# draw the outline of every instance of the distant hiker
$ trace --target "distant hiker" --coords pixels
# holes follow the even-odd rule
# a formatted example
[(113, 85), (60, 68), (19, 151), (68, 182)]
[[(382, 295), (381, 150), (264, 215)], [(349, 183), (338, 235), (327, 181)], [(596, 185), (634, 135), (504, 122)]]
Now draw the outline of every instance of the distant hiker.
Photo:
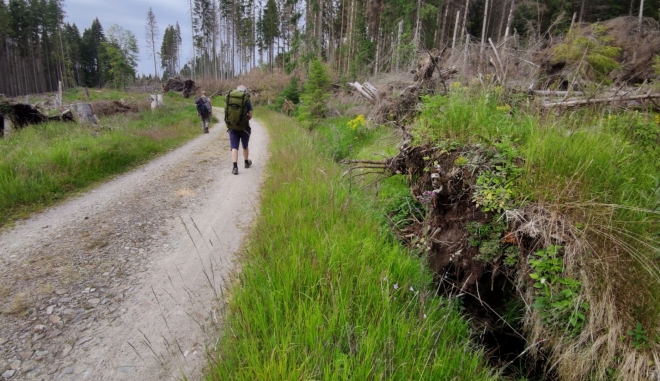
[(210, 99), (206, 97), (206, 91), (202, 91), (202, 96), (195, 101), (197, 109), (198, 116), (201, 117), (202, 123), (202, 128), (204, 133), (209, 133), (209, 127), (210, 119), (212, 115), (212, 104)]
[(238, 156), (239, 140), (242, 143), (245, 168), (250, 168), (252, 161), (248, 158), (249, 154), (248, 144), (251, 133), (251, 128), (248, 121), (252, 118), (253, 107), (250, 100), (250, 96), (245, 86), (239, 85), (236, 90), (232, 90), (227, 94), (225, 112), (225, 123), (227, 127), (230, 140), (231, 154), (233, 164), (232, 173), (238, 175), (238, 165), (237, 167)]

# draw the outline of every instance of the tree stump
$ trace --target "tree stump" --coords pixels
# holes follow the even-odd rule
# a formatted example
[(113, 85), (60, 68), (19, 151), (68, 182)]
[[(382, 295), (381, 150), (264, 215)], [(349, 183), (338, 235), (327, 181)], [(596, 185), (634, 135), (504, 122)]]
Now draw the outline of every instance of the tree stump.
[(13, 127), (11, 120), (8, 115), (3, 115), (0, 119), (0, 124), (2, 124), (2, 126), (0, 129), (1, 132), (2, 130), (2, 137), (5, 137), (10, 135), (12, 131)]
[(93, 113), (91, 105), (87, 103), (79, 103), (75, 105), (76, 107), (76, 113), (77, 119), (80, 124), (92, 124), (92, 125), (96, 124), (96, 119)]

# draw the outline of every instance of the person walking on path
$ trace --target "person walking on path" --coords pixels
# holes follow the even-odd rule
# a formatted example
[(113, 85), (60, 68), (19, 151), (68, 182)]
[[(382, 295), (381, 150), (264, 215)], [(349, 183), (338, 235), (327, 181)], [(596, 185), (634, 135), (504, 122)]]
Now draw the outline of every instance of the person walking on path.
[(251, 128), (248, 121), (252, 118), (253, 107), (249, 98), (246, 86), (238, 85), (237, 89), (228, 93), (225, 110), (225, 122), (227, 126), (230, 142), (232, 164), (233, 162), (232, 174), (238, 175), (238, 156), (239, 142), (243, 147), (244, 168), (251, 168), (252, 162), (249, 158), (249, 150), (248, 145), (251, 133)]
[(209, 133), (209, 127), (210, 121), (212, 114), (212, 104), (210, 98), (207, 98), (206, 91), (202, 91), (202, 96), (195, 102), (199, 104), (197, 108), (198, 112), (198, 116), (201, 117), (203, 133)]

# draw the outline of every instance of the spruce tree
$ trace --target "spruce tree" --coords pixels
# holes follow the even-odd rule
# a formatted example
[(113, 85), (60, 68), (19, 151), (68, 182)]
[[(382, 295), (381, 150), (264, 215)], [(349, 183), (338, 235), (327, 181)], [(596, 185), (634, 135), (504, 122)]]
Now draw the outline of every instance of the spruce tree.
[(319, 120), (326, 116), (327, 112), (327, 101), (330, 96), (330, 90), (331, 82), (328, 73), (327, 67), (318, 60), (313, 60), (310, 65), (308, 80), (300, 97), (301, 101), (300, 104), (298, 120), (307, 125), (310, 129), (317, 125)]

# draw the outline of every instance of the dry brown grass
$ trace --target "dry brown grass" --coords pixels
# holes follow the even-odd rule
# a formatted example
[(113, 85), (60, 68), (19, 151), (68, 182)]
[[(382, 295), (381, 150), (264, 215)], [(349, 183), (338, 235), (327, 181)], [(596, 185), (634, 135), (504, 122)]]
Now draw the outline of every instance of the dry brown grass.
[[(513, 210), (506, 213), (509, 223), (516, 228), (516, 237), (536, 240), (538, 248), (561, 244), (564, 250), (564, 270), (567, 276), (579, 281), (582, 285), (581, 298), (589, 304), (589, 312), (585, 325), (577, 337), (549, 332), (543, 324), (539, 314), (531, 305), (534, 301), (534, 289), (528, 286), (527, 272), (520, 271), (517, 281), (519, 289), (527, 290), (523, 296), (528, 307), (523, 322), (529, 343), (544, 343), (544, 348), (551, 348), (549, 355), (550, 367), (556, 370), (562, 380), (608, 379), (608, 370), (616, 370), (623, 380), (656, 380), (658, 370), (654, 359), (658, 356), (657, 348), (635, 349), (626, 333), (635, 323), (633, 305), (635, 297), (642, 298), (646, 290), (624, 282), (629, 281), (631, 265), (641, 260), (642, 253), (632, 252), (626, 243), (616, 238), (616, 234), (593, 233), (590, 227), (579, 229), (572, 223), (570, 217), (560, 211), (558, 206), (532, 204), (522, 210)], [(539, 356), (539, 346), (532, 344), (530, 351), (531, 355)], [(623, 261), (619, 259), (627, 254), (638, 258)], [(649, 280), (649, 275), (638, 272), (639, 279)], [(646, 327), (657, 325), (657, 322), (647, 322)], [(655, 274), (655, 269), (650, 268), (645, 270)], [(651, 302), (642, 300), (642, 305)]]
[(200, 90), (206, 90), (208, 95), (218, 92), (225, 95), (229, 90), (235, 89), (238, 85), (244, 85), (250, 90), (252, 102), (256, 105), (267, 104), (272, 103), (280, 92), (289, 84), (291, 76), (286, 74), (282, 69), (275, 69), (272, 73), (259, 69), (254, 69), (247, 74), (236, 78), (227, 80), (203, 79), (198, 80), (197, 84)]
[(13, 300), (9, 304), (7, 308), (4, 312), (8, 314), (20, 314), (25, 312), (28, 308), (28, 296), (24, 293), (19, 293), (13, 296)]
[(9, 287), (4, 285), (0, 285), (0, 299), (6, 298), (9, 294), (10, 293), (10, 289)]

